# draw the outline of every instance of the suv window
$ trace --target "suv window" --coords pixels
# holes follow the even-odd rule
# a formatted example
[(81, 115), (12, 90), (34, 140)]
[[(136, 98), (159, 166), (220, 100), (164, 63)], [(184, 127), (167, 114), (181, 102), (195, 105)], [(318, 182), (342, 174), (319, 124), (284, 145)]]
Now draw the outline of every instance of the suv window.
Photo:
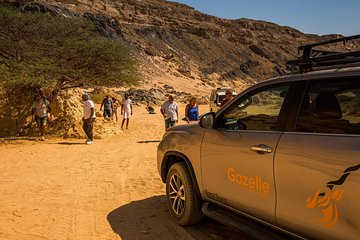
[(225, 95), (217, 95), (217, 101), (216, 99), (217, 103), (221, 103), (221, 102), (225, 97)]
[(275, 130), (277, 120), (283, 103), (289, 89), (289, 86), (275, 86), (268, 88), (252, 94), (244, 99), (244, 98), (239, 99), (226, 109), (219, 125), (221, 127), (231, 130), (255, 130), (268, 131)]
[(308, 90), (305, 94), (299, 116), (296, 131), (301, 132), (324, 133), (347, 134), (360, 134), (360, 79), (348, 78), (350, 79), (332, 80), (323, 80), (310, 82)]

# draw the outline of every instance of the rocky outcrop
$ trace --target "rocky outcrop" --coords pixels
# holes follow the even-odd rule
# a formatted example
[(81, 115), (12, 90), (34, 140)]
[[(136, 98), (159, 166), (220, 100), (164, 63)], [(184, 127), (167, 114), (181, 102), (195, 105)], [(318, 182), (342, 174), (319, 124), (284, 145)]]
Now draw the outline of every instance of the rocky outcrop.
[[(51, 114), (46, 129), (46, 134), (52, 136), (68, 138), (86, 138), (82, 128), (83, 104), (81, 97), (83, 90), (79, 89), (69, 89), (58, 92), (60, 93), (51, 100)], [(38, 136), (39, 132), (37, 124), (32, 120), (31, 111), (33, 99), (32, 100), (33, 93), (20, 99), (15, 95), (10, 95), (6, 92), (0, 90), (0, 109), (2, 110), (0, 114), (0, 137), (17, 136)], [(94, 126), (94, 138), (99, 139), (111, 135), (120, 134), (120, 129), (112, 119), (104, 119), (99, 111), (99, 105), (96, 105), (97, 115), (96, 123)]]
[[(196, 96), (199, 103), (208, 103), (208, 96), (213, 88), (220, 86), (230, 86), (238, 90), (267, 78), (277, 76), (293, 70), (284, 63), (289, 60), (297, 58), (297, 46), (312, 42), (333, 39), (340, 35), (319, 36), (303, 33), (290, 27), (277, 25), (272, 23), (241, 18), (236, 20), (226, 20), (207, 15), (182, 4), (160, 0), (21, 0), (0, 0), (0, 5), (11, 5), (24, 12), (37, 12), (61, 15), (68, 18), (83, 18), (92, 21), (103, 36), (116, 39), (127, 44), (138, 61), (139, 73), (143, 80), (141, 85), (127, 91), (131, 96), (135, 104), (159, 105), (170, 94), (175, 96), (177, 102), (187, 102), (190, 96)], [(16, 99), (0, 91), (0, 109), (4, 109), (0, 115), (0, 136), (19, 135), (36, 133), (36, 126), (30, 122), (29, 104), (33, 99)], [(78, 92), (63, 92), (54, 102), (55, 117), (53, 122), (49, 124), (49, 130), (61, 136), (70, 137), (81, 137), (83, 133), (81, 129), (81, 105)], [(99, 137), (105, 134), (116, 134), (116, 129), (98, 127), (95, 131)], [(338, 44), (332, 49), (340, 51), (354, 46)], [(98, 117), (101, 122), (98, 126), (102, 126), (108, 121)]]
[[(175, 88), (169, 85), (165, 85), (161, 88), (153, 88), (145, 90), (146, 89), (141, 89), (131, 88), (125, 91), (118, 91), (117, 94), (124, 96), (125, 92), (129, 94), (132, 100), (133, 104), (140, 105), (140, 104), (151, 105), (161, 105), (163, 101), (165, 101), (169, 95), (173, 95), (177, 102), (188, 103), (191, 97), (195, 97), (191, 94), (186, 92), (179, 92), (175, 90)], [(206, 96), (197, 96), (196, 98), (198, 104), (208, 104), (210, 99)]]
[[(160, 0), (124, 0), (120, 1), (78, 0), (68, 0), (18, 1), (10, 0), (1, 2), (15, 3), (23, 11), (37, 11), (63, 15), (67, 17), (81, 17), (89, 19), (95, 23), (102, 34), (106, 36), (120, 39), (128, 43), (133, 49), (139, 61), (140, 72), (146, 84), (153, 83), (155, 78), (159, 80), (155, 83), (168, 83), (166, 79), (174, 79), (174, 81), (182, 81), (186, 79), (198, 87), (205, 88), (211, 88), (217, 85), (236, 84), (240, 82), (246, 85), (271, 77), (280, 75), (291, 70), (284, 62), (297, 57), (297, 47), (306, 43), (333, 38), (338, 36), (321, 36), (306, 34), (292, 28), (263, 21), (257, 21), (248, 19), (226, 20), (204, 14), (182, 4)], [(179, 83), (178, 90), (184, 90)]]

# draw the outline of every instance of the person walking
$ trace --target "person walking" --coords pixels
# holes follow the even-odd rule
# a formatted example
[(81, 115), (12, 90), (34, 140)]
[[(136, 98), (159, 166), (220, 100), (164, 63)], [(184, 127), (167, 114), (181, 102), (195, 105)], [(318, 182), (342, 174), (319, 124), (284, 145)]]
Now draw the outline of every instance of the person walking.
[(130, 98), (129, 100), (129, 95), (126, 93), (123, 100), (121, 107), (121, 113), (123, 116), (123, 118), (121, 128), (123, 131), (123, 126), (126, 119), (126, 129), (128, 129), (130, 114), (131, 116), (133, 112), (132, 109), (132, 103)]
[(118, 120), (118, 110), (119, 104), (118, 100), (114, 97), (112, 97), (113, 107), (112, 111), (113, 115), (113, 119), (115, 115), (116, 121), (117, 124)]
[(93, 143), (93, 123), (94, 125), (96, 115), (95, 114), (95, 107), (94, 103), (90, 98), (90, 97), (87, 93), (83, 93), (82, 96), (82, 100), (84, 101), (83, 110), (83, 119), (82, 117), (83, 123), (83, 129), (87, 136), (87, 140), (84, 142), (88, 145)]
[(189, 102), (190, 103), (186, 105), (185, 112), (185, 119), (189, 124), (192, 121), (198, 121), (199, 114), (198, 110), (198, 106), (196, 102), (196, 98), (194, 97), (192, 97)]
[(101, 105), (100, 107), (100, 111), (102, 111), (103, 106), (104, 108), (103, 117), (106, 118), (106, 117), (110, 118), (112, 116), (113, 102), (109, 95), (107, 95), (103, 100)]
[(168, 98), (168, 100), (163, 103), (160, 110), (164, 118), (165, 122), (165, 129), (175, 126), (178, 121), (178, 106), (176, 102), (175, 103), (174, 98), (171, 94)]
[(45, 139), (45, 126), (47, 125), (48, 115), (51, 111), (49, 104), (50, 105), (49, 101), (43, 96), (45, 95), (38, 93), (40, 94), (36, 95), (34, 101), (32, 105), (32, 121), (34, 121), (35, 120), (39, 128), (40, 136), (40, 140), (44, 141)]

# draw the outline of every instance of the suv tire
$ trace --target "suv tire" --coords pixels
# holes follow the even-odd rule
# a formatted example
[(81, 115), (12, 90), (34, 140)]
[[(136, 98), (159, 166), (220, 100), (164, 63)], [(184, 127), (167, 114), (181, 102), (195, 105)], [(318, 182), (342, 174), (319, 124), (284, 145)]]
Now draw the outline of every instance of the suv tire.
[(169, 210), (172, 216), (177, 223), (181, 225), (190, 225), (199, 223), (202, 219), (204, 215), (203, 215), (197, 194), (189, 171), (186, 164), (182, 162), (180, 162), (172, 165), (169, 170), (167, 175), (166, 182), (166, 196)]

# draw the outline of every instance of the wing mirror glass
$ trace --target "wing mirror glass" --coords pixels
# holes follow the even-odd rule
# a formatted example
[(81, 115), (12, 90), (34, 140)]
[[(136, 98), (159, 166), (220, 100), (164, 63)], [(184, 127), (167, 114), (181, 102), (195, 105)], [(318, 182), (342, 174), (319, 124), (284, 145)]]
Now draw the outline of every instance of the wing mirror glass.
[(201, 127), (208, 129), (212, 128), (214, 127), (215, 119), (215, 114), (214, 112), (210, 112), (208, 113), (207, 113), (201, 116), (199, 123)]

